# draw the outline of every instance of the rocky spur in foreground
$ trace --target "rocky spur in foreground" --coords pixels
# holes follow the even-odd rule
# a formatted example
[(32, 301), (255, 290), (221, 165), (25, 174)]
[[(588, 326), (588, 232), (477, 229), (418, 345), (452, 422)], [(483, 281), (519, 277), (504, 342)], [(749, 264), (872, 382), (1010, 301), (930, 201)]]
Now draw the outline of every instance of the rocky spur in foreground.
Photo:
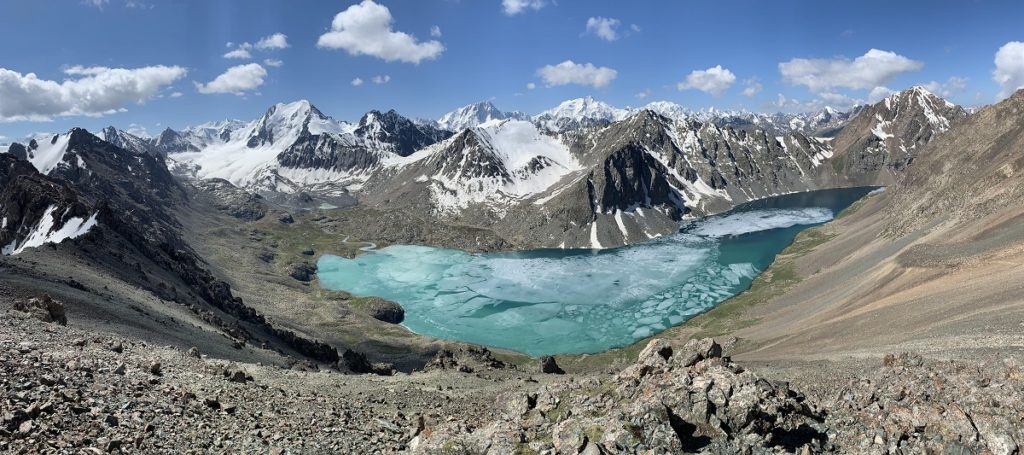
[(931, 362), (911, 354), (887, 355), (879, 369), (830, 388), (834, 391), (821, 396), (807, 396), (784, 382), (770, 381), (722, 356), (722, 347), (707, 337), (676, 348), (659, 338), (650, 342), (633, 365), (610, 377), (579, 377), (532, 391), (511, 392), (497, 397), (495, 419), (476, 428), (451, 423), (425, 430), (409, 443), (414, 453), (431, 454), (458, 453), (616, 454), (709, 453), (731, 454), (828, 453), (908, 454), (912, 453), (1017, 454), (1024, 439), (1024, 375), (1020, 365), (1007, 359), (973, 366), (958, 362)]

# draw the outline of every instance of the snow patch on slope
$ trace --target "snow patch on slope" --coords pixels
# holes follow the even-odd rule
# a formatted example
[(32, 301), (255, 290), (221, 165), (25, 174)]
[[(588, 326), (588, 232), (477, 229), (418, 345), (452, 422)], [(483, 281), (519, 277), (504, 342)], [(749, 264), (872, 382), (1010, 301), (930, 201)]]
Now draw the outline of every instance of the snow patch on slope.
[[(542, 133), (531, 122), (516, 120), (492, 120), (472, 129), (468, 134), (475, 134), (483, 156), (492, 156), (497, 162), (469, 163), (470, 150), (466, 150), (456, 169), (444, 168), (429, 176), (431, 195), (438, 211), (444, 213), (456, 212), (474, 203), (495, 203), (500, 206), (514, 199), (526, 198), (540, 193), (550, 188), (567, 175), (583, 168), (572, 155), (567, 146), (555, 137)], [(404, 158), (398, 157), (388, 160), (388, 165), (399, 168), (428, 159), (444, 150), (448, 150), (461, 136), (456, 136)], [(480, 165), (493, 166), (502, 171), (499, 175), (476, 176), (470, 167)]]
[(40, 136), (35, 138), (38, 147), (33, 150), (27, 150), (28, 154), (28, 160), (40, 173), (45, 175), (55, 168), (61, 163), (67, 150), (71, 135), (70, 133), (51, 136)]
[(87, 233), (96, 223), (96, 212), (87, 219), (75, 217), (66, 220), (62, 226), (55, 228), (55, 218), (53, 214), (56, 209), (56, 205), (51, 205), (45, 211), (43, 215), (29, 234), (19, 246), (16, 240), (3, 247), (0, 251), (3, 255), (18, 255), (28, 248), (35, 248), (50, 243), (59, 243), (65, 240), (79, 237)]

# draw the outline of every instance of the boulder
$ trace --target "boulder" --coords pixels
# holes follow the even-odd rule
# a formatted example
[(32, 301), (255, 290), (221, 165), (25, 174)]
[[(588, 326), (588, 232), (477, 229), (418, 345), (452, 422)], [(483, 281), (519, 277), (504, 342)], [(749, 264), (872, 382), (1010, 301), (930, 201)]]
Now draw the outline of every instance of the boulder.
[(16, 301), (14, 305), (15, 310), (27, 313), (33, 317), (44, 322), (50, 323), (54, 322), (63, 325), (67, 325), (67, 320), (63, 303), (52, 299), (48, 294), (44, 294), (42, 297)]
[(673, 357), (673, 361), (684, 367), (691, 366), (703, 360), (714, 358), (718, 358), (722, 356), (722, 346), (710, 338), (705, 338), (701, 339), (690, 339), (683, 347), (680, 353)]
[(289, 276), (299, 281), (308, 282), (312, 280), (316, 273), (317, 267), (307, 262), (301, 262), (299, 263), (295, 263), (289, 266), (287, 272)]
[(294, 223), (294, 219), (290, 213), (284, 213), (279, 217), (279, 221), (284, 224), (290, 224)]
[(654, 339), (641, 351), (638, 357), (638, 363), (646, 365), (655, 366), (665, 365), (669, 359), (673, 354), (673, 350), (670, 344), (666, 341), (662, 339)]
[(540, 372), (547, 374), (565, 374), (565, 371), (558, 366), (553, 356), (545, 356), (540, 359)]

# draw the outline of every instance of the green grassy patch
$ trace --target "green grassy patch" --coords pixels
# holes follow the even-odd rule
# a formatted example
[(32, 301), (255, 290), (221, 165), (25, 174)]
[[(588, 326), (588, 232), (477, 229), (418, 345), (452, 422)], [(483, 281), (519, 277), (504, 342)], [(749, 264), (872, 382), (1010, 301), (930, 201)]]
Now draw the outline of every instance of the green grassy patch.
[[(290, 224), (281, 223), (272, 217), (267, 217), (254, 224), (253, 228), (264, 238), (263, 243), (271, 248), (275, 252), (274, 266), (284, 274), (287, 267), (291, 264), (299, 262), (315, 263), (318, 257), (323, 254), (332, 254), (349, 257), (353, 256), (367, 244), (360, 242), (345, 242), (346, 235), (327, 232), (313, 222), (300, 218), (296, 223)], [(315, 253), (309, 256), (301, 253), (306, 250), (311, 250)]]
[(548, 412), (545, 416), (550, 422), (555, 423), (559, 422), (565, 418), (569, 408), (566, 403), (566, 399), (560, 397), (559, 403), (555, 408)]
[(866, 203), (866, 197), (855, 202), (839, 213), (834, 219), (839, 220), (850, 216), (854, 214), (862, 208)]
[(539, 453), (528, 447), (527, 443), (519, 442), (516, 447), (515, 455), (536, 455)]
[(585, 429), (584, 433), (588, 441), (592, 442), (598, 445), (603, 438), (605, 431), (605, 429), (599, 426), (592, 426)]

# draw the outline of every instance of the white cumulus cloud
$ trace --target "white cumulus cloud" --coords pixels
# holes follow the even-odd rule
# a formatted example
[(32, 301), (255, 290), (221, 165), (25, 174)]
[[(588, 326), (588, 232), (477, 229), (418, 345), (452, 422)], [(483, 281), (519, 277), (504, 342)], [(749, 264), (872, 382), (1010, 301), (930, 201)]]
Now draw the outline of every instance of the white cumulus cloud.
[(586, 28), (586, 32), (596, 36), (607, 41), (614, 41), (619, 38), (616, 30), (620, 23), (619, 19), (599, 17), (591, 17), (587, 19)]
[(33, 73), (24, 74), (0, 67), (0, 122), (21, 121), (45, 121), (57, 116), (73, 116), (78, 115), (97, 116), (122, 110), (130, 103), (141, 103), (157, 95), (160, 90), (186, 75), (187, 70), (183, 67), (158, 65), (131, 69), (121, 68), (73, 66), (63, 70), (65, 74), (72, 77), (60, 82), (42, 79)]
[(228, 52), (223, 55), (224, 58), (233, 59), (251, 59), (252, 57), (251, 53), (246, 49), (242, 48), (238, 48)]
[(360, 3), (352, 6), (334, 16), (330, 31), (320, 36), (317, 43), (318, 47), (330, 49), (342, 49), (353, 55), (366, 55), (380, 58), (386, 61), (399, 61), (417, 64), (423, 60), (436, 59), (445, 49), (441, 42), (435, 40), (420, 42), (414, 37), (406, 33), (392, 30), (393, 19), (389, 9), (370, 0), (364, 0)]
[(1017, 90), (1024, 87), (1024, 42), (1011, 41), (1000, 47), (995, 56), (995, 63), (996, 67), (993, 73), (993, 78), (1001, 87), (1000, 98), (1004, 98), (1009, 96)]
[(533, 90), (536, 88), (536, 84), (532, 82), (526, 84), (526, 86), (528, 90)]
[(868, 103), (875, 103), (897, 92), (885, 86), (877, 86), (872, 89), (869, 93), (868, 98)]
[(558, 86), (570, 84), (575, 84), (603, 88), (610, 84), (617, 76), (617, 71), (607, 67), (597, 67), (590, 63), (578, 64), (569, 59), (556, 65), (547, 65), (537, 70), (537, 75), (541, 77), (548, 86)]
[(696, 70), (691, 72), (684, 81), (678, 83), (677, 88), (681, 90), (694, 89), (703, 91), (717, 97), (726, 91), (736, 80), (736, 76), (729, 70), (721, 67), (721, 64), (704, 70)]
[(436, 25), (435, 25), (431, 27), (430, 34), (433, 37), (438, 38), (442, 36), (442, 33), (440, 27)]
[(968, 79), (954, 76), (949, 78), (946, 82), (942, 83), (935, 81), (931, 81), (923, 85), (927, 90), (943, 98), (949, 98), (959, 94), (966, 90), (967, 80)]
[(522, 13), (530, 9), (537, 11), (547, 5), (545, 0), (502, 0), (502, 6), (505, 14), (510, 16)]
[(889, 51), (872, 49), (863, 55), (852, 60), (845, 58), (823, 59), (813, 59), (795, 58), (777, 65), (784, 80), (792, 85), (803, 85), (813, 92), (823, 92), (834, 88), (869, 89), (882, 86), (901, 74), (919, 70), (923, 67), (923, 63)]
[(752, 97), (756, 95), (762, 91), (763, 87), (761, 83), (755, 78), (751, 78), (744, 82), (745, 87), (742, 93), (748, 97)]
[(385, 84), (390, 81), (391, 77), (388, 75), (376, 75), (371, 79), (374, 84)]
[(356, 77), (358, 78), (354, 78), (351, 82), (351, 85), (359, 87), (358, 86), (364, 85), (363, 84), (364, 82), (362, 78)]
[(276, 59), (270, 59), (268, 58), (263, 61), (264, 64), (268, 66), (275, 67), (279, 67), (283, 66), (284, 62), (282, 60)]
[(260, 39), (255, 45), (256, 48), (260, 50), (279, 49), (283, 49), (289, 47), (286, 34), (281, 33), (275, 33), (271, 35)]
[(262, 66), (256, 63), (251, 63), (232, 67), (206, 84), (195, 82), (195, 86), (200, 93), (207, 94), (213, 94), (228, 93), (238, 95), (242, 95), (261, 86), (264, 82), (267, 72)]

